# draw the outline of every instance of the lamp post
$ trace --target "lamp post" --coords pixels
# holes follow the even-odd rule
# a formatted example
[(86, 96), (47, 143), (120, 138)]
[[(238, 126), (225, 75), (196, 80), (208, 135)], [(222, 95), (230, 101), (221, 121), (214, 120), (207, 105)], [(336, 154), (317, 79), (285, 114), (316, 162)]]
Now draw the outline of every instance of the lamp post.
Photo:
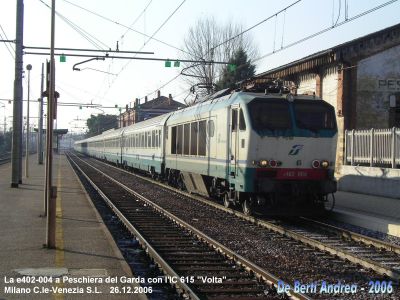
[(26, 147), (25, 166), (25, 175), (27, 179), (29, 176), (29, 147), (30, 145), (29, 140), (30, 130), (29, 126), (30, 126), (29, 120), (30, 104), (30, 72), (32, 68), (32, 65), (30, 64), (29, 63), (26, 67), (26, 68), (28, 72), (28, 87), (27, 106), (27, 118), (26, 125), (27, 123), (26, 136)]

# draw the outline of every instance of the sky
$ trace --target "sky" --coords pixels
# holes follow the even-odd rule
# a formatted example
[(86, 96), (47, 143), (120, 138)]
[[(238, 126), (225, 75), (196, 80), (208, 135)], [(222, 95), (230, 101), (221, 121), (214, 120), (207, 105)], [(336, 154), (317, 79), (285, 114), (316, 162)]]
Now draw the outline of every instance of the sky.
[[(117, 44), (120, 51), (147, 51), (155, 54), (136, 56), (174, 59), (181, 58), (184, 39), (188, 31), (200, 19), (213, 16), (220, 25), (232, 22), (246, 29), (271, 16), (269, 20), (244, 33), (250, 36), (258, 50), (255, 73), (260, 73), (334, 46), (385, 28), (400, 23), (400, 0), (371, 13), (337, 27), (313, 38), (290, 47), (287, 46), (312, 34), (341, 23), (363, 12), (387, 2), (387, 0), (302, 0), (280, 14), (275, 14), (298, 0), (244, 0), (112, 0), (56, 0), (55, 45), (60, 48), (107, 49), (116, 50)], [(81, 71), (73, 71), (73, 65), (88, 58), (66, 56), (66, 62), (61, 62), (56, 56), (56, 89), (60, 94), (59, 102), (92, 103), (108, 107), (121, 107), (147, 95), (151, 99), (156, 97), (158, 88), (165, 97), (171, 93), (175, 100), (182, 102), (189, 92), (189, 86), (181, 76), (167, 85), (162, 86), (180, 73), (182, 68), (166, 68), (163, 61), (126, 60), (110, 59), (93, 61), (80, 65)], [(24, 46), (50, 47), (51, 0), (24, 0)], [(14, 63), (14, 43), (0, 43), (0, 124), (6, 116), (7, 128), (12, 125), (12, 104), (5, 99), (13, 99)], [(66, 128), (73, 132), (84, 132), (85, 120), (92, 114), (118, 114), (117, 108), (90, 108), (75, 106), (58, 106), (57, 128)], [(0, 0), (0, 39), (15, 40), (16, 0)], [(25, 54), (23, 58), (24, 69), (27, 64), (31, 64), (30, 99), (37, 100), (40, 96), (41, 66), (50, 56)], [(33, 101), (30, 105), (30, 124), (37, 125), (38, 103)], [(26, 70), (23, 83), (24, 99), (28, 98)], [(86, 32), (96, 43), (90, 43), (80, 32)], [(138, 32), (154, 37), (164, 43), (148, 38)], [(24, 115), (26, 115), (26, 102), (24, 102)]]

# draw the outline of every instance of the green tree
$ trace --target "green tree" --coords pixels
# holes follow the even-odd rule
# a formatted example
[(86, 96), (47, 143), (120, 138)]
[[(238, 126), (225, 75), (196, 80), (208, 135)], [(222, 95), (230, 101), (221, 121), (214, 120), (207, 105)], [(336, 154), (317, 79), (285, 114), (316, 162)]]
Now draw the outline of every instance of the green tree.
[(87, 136), (89, 137), (94, 136), (100, 134), (104, 131), (114, 128), (118, 127), (118, 119), (117, 115), (101, 114), (97, 115), (91, 115), (91, 117), (87, 120), (86, 125), (87, 123), (88, 131)]
[(224, 68), (221, 79), (216, 83), (216, 91), (223, 89), (228, 88), (234, 88), (236, 83), (243, 80), (254, 76), (255, 72), (255, 65), (252, 64), (245, 51), (240, 47), (234, 54), (232, 58), (229, 61), (229, 65)]

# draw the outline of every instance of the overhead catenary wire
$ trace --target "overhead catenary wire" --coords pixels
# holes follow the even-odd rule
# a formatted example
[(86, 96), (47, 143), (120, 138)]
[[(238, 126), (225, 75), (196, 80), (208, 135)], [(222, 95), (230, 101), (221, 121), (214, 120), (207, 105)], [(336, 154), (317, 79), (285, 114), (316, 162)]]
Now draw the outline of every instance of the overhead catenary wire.
[[(140, 51), (143, 49), (150, 40), (154, 39), (154, 37), (165, 25), (179, 9), (186, 1), (187, 0), (183, 0), (175, 9), (166, 19), (156, 30), (149, 38), (139, 50)], [(119, 76), (123, 71), (128, 66), (131, 61), (128, 61), (120, 70), (117, 74), (116, 78), (112, 81), (111, 86), (110, 85), (109, 90), (113, 84), (118, 78)], [(180, 76), (178, 75), (172, 80), (176, 80), (175, 79)]]
[[(127, 29), (128, 30), (144, 36), (149, 38), (151, 36), (146, 34), (128, 26), (120, 23), (116, 21), (102, 15), (96, 12), (90, 10), (67, 0), (62, 0), (65, 2), (78, 8), (98, 17), (104, 20), (119, 26)], [(186, 51), (180, 48), (153, 37), (152, 40), (156, 41), (167, 46), (177, 50), (184, 53), (191, 54)]]
[[(299, 44), (317, 36), (334, 29), (345, 24), (355, 20), (366, 15), (383, 8), (394, 3), (398, 1), (399, 0), (391, 0), (365, 11), (345, 20), (338, 23), (334, 26), (329, 27), (312, 34), (302, 38), (296, 41), (285, 46), (281, 46), (281, 49), (276, 50), (272, 52), (265, 54), (252, 61), (256, 62), (265, 58), (269, 56), (271, 56), (279, 52)], [(174, 80), (169, 80), (168, 82), (163, 85), (163, 87), (172, 82)], [(219, 77), (223, 75), (221, 74), (220, 73)], [(187, 92), (185, 90), (183, 93)]]
[[(66, 23), (79, 34), (95, 47), (98, 49), (103, 50), (104, 48), (106, 49), (110, 49), (110, 47), (95, 37), (79, 26), (77, 25), (66, 17), (61, 14), (57, 11), (56, 10), (55, 14)], [(51, 9), (51, 7), (46, 3), (42, 0), (38, 0), (40, 2), (48, 8)], [(101, 44), (102, 46), (99, 45)]]
[[(6, 43), (5, 41), (5, 46), (12, 57), (14, 60), (15, 58), (15, 54), (14, 56), (15, 49), (13, 49), (12, 45), (8, 45), (7, 41)], [(1, 24), (0, 23), (0, 28), (5, 38), (5, 40), (9, 40), (6, 33), (5, 32)], [(3, 39), (1, 32), (0, 34), (0, 38)]]
[(391, 0), (365, 11), (345, 20), (342, 21), (333, 26), (328, 27), (312, 34), (302, 38), (296, 41), (286, 45), (280, 49), (276, 50), (276, 51), (265, 54), (259, 57), (252, 61), (255, 62), (261, 60), (276, 53), (284, 50), (299, 44), (317, 36), (327, 32), (359, 18), (369, 14), (385, 7), (398, 1), (399, 0)]
[[(150, 0), (146, 6), (142, 11), (128, 27), (131, 28), (133, 27), (140, 18), (146, 11), (148, 7), (149, 7), (153, 0)], [(129, 29), (125, 29), (127, 30), (121, 35), (120, 40), (122, 40), (129, 31)]]
[(228, 42), (232, 41), (232, 40), (237, 38), (255, 28), (259, 26), (269, 20), (275, 17), (290, 8), (302, 1), (303, 0), (298, 0), (296, 1), (282, 9), (266, 18), (262, 20), (250, 27), (246, 29), (234, 36), (220, 43), (213, 47), (213, 49), (217, 48)]
[(339, 20), (341, 13), (341, 0), (337, 0), (339, 1), (338, 14), (335, 24), (332, 26), (336, 26)]
[[(291, 4), (269, 16), (266, 18), (258, 22), (250, 27), (235, 35), (220, 43), (215, 46), (212, 47), (210, 51), (215, 51), (213, 50), (237, 38), (253, 29), (257, 27), (276, 16), (281, 13), (284, 12), (286, 13), (287, 9), (291, 8), (292, 7), (298, 3), (302, 1), (303, 0), (297, 0)], [(170, 83), (178, 78), (183, 73), (180, 73), (172, 79), (162, 85), (162, 86), (155, 90), (156, 91), (164, 87)], [(146, 95), (147, 96), (148, 96), (155, 92), (153, 92)], [(143, 96), (138, 99), (142, 99), (146, 96)]]

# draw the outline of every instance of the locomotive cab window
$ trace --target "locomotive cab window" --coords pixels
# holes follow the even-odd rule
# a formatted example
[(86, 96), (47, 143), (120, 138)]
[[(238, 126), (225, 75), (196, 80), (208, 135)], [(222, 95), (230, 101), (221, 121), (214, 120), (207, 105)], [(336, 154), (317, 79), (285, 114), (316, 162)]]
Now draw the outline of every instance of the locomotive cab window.
[(256, 98), (248, 104), (248, 107), (250, 116), (251, 124), (254, 130), (258, 131), (269, 130), (269, 131), (291, 129), (292, 127), (288, 101), (287, 102), (280, 99), (264, 99)]
[(334, 110), (332, 106), (322, 101), (314, 100), (296, 100), (294, 103), (294, 107), (296, 123), (297, 127), (303, 129), (307, 129), (311, 131), (315, 131), (327, 129), (329, 130), (336, 129), (335, 115)]

